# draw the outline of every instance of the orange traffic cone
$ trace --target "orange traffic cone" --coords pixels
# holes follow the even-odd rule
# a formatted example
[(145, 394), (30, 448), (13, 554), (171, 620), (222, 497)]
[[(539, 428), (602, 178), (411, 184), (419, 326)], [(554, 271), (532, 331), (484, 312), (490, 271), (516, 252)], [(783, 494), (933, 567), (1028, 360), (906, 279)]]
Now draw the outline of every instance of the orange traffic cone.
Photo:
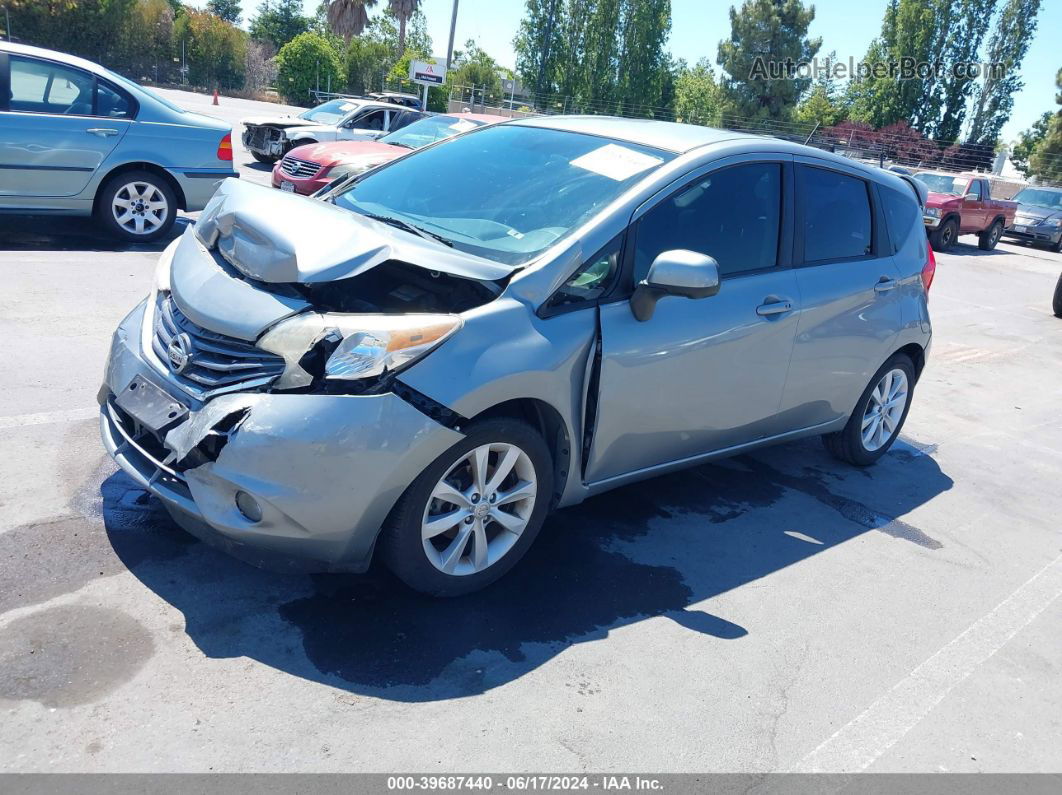
[(212, 104), (216, 106), (219, 105), (218, 89), (217, 91), (216, 87), (213, 93), (213, 100)]

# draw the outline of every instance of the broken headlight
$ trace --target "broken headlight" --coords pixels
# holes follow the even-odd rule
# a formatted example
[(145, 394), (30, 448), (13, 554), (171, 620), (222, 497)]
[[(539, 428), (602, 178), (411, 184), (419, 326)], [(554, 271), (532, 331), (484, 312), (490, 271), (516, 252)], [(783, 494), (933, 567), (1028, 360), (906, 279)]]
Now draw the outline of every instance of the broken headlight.
[(307, 313), (295, 316), (277, 324), (258, 341), (258, 347), (285, 358), (285, 371), (274, 385), (278, 389), (307, 387), (320, 378), (331, 381), (376, 378), (407, 366), (428, 353), (460, 328), (463, 322), (459, 316), (439, 314), (371, 315)]

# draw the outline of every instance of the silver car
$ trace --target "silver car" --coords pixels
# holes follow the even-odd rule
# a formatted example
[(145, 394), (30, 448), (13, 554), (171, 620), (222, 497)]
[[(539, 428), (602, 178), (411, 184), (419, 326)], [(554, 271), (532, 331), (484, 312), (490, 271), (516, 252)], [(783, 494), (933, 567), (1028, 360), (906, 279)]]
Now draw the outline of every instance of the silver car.
[(54, 51), (0, 42), (0, 85), (10, 89), (0, 93), (0, 212), (96, 216), (106, 230), (126, 240), (146, 242), (164, 235), (172, 225), (178, 210), (201, 211), (224, 178), (239, 176), (232, 168), (231, 128), (222, 121), (183, 110), (150, 91), (91, 62)]
[(234, 181), (226, 183), (196, 224), (162, 255), (154, 290), (117, 328), (100, 395), (103, 442), (125, 472), (159, 497), (180, 525), (256, 564), (301, 561), (316, 569), (366, 570), (374, 551), (411, 587), (439, 596), (482, 588), (509, 570), (530, 547), (549, 512), (633, 481), (778, 442), (821, 434), (830, 452), (855, 465), (871, 464), (889, 450), (904, 422), (932, 338), (926, 298), (935, 266), (922, 229), (919, 189), (909, 179), (796, 144), (687, 125), (597, 117), (551, 117), (488, 126), (408, 154), (314, 201)]

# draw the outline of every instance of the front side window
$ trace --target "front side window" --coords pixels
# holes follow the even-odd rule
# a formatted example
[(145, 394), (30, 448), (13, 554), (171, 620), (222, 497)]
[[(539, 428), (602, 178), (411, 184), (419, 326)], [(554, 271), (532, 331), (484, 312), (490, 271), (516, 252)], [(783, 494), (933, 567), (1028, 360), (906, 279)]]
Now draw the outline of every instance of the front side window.
[(980, 182), (975, 180), (970, 182), (967, 191), (967, 195), (971, 197), (973, 200), (980, 201), (982, 200), (982, 190)]
[(386, 111), (382, 110), (368, 112), (358, 117), (353, 122), (351, 126), (355, 129), (372, 130), (376, 130), (383, 131), (386, 127)]
[(798, 183), (797, 202), (803, 209), (804, 261), (811, 262), (842, 259), (866, 256), (872, 253), (872, 232), (871, 209), (867, 187), (864, 180), (821, 168), (801, 167)]
[(10, 111), (70, 115), (93, 115), (93, 76), (80, 70), (48, 62), (11, 55), (10, 60), (10, 98), (9, 107)]
[(638, 224), (634, 269), (635, 284), (645, 278), (652, 263), (658, 255), (667, 250), (686, 249), (713, 257), (718, 264), (721, 277), (774, 267), (777, 263), (781, 209), (781, 166), (777, 163), (748, 163), (713, 172), (661, 202), (643, 216)]
[(592, 257), (552, 295), (545, 305), (546, 310), (573, 305), (589, 305), (606, 295), (616, 280), (619, 270), (622, 241), (622, 235)]
[(444, 239), (456, 249), (508, 264), (523, 264), (570, 233), (640, 180), (674, 157), (672, 153), (636, 144), (580, 133), (506, 123), (457, 137), (442, 146), (424, 148), (365, 175), (333, 200), (337, 206), (366, 215), (383, 215), (410, 223)]

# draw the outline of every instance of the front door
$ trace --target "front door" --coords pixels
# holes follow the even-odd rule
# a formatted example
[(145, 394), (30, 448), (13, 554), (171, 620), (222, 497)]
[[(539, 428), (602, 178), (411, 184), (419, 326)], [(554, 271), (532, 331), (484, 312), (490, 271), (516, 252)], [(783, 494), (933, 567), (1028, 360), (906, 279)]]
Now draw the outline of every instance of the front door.
[(796, 330), (800, 304), (795, 275), (788, 262), (789, 226), (783, 214), (782, 187), (789, 166), (783, 159), (732, 164), (712, 171), (663, 196), (633, 225), (627, 246), (633, 246), (633, 284), (645, 277), (655, 256), (669, 249), (686, 249), (713, 256), (719, 264), (722, 285), (717, 296), (696, 300), (673, 296), (659, 300), (653, 317), (645, 323), (635, 319), (626, 300), (601, 306), (601, 358), (596, 425), (585, 479), (594, 482), (771, 436), (789, 429), (779, 411)]
[(88, 72), (51, 61), (9, 54), (10, 96), (6, 109), (0, 111), (0, 201), (9, 206), (19, 206), (18, 197), (68, 197), (80, 194), (125, 133), (130, 122), (127, 118), (94, 116), (98, 101), (97, 90), (112, 93)]

